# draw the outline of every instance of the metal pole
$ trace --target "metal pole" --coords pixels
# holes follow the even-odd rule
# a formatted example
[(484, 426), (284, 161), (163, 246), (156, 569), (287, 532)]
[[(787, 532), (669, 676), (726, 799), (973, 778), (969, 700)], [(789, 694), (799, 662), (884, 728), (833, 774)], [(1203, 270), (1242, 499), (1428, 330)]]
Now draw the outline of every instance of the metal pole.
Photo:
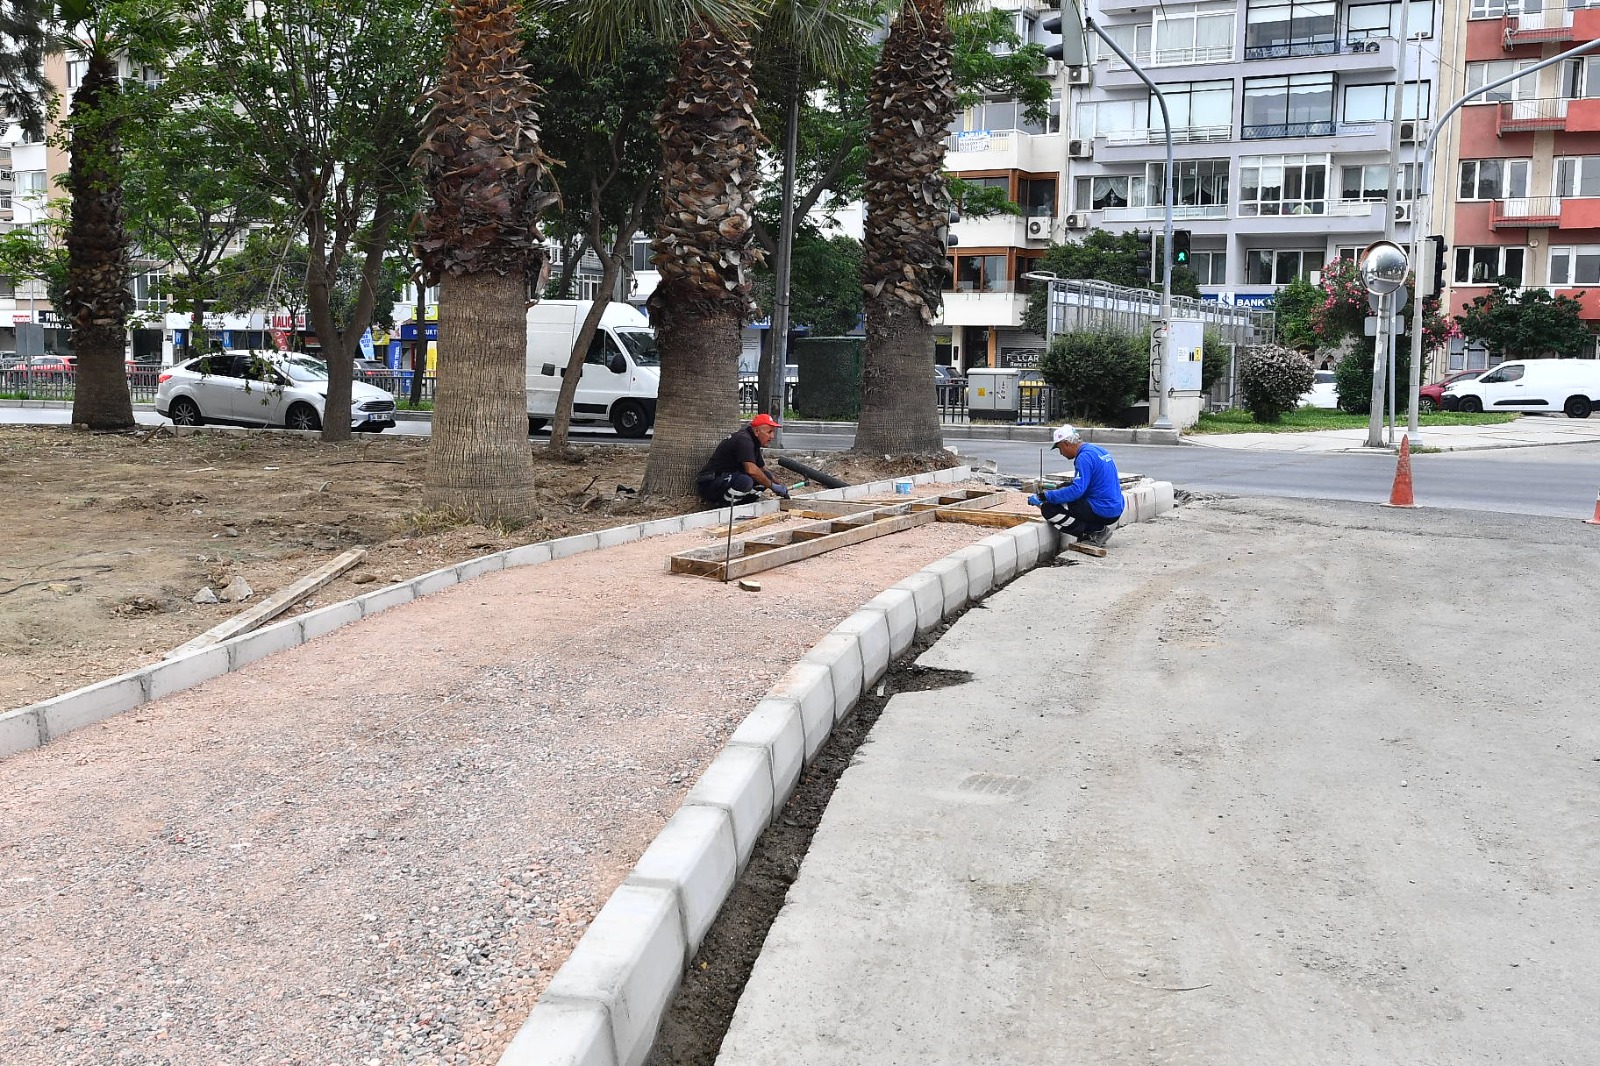
[[(1428, 136), (1414, 166), (1414, 206), (1411, 243), (1411, 261), (1415, 265), (1419, 252), (1423, 213), (1419, 209), (1427, 188), (1426, 173), (1439, 133), (1453, 114), (1472, 99), (1519, 78), (1574, 57), (1600, 48), (1600, 37), (1543, 60), (1524, 70), (1516, 71), (1464, 95), (1443, 111)], [(1423, 337), (1423, 293), (1416, 293), (1412, 313), (1411, 360), (1409, 379), (1408, 437), (1413, 448), (1421, 443), (1418, 427), (1418, 410)]]
[(1085, 17), (1084, 26), (1095, 33), (1144, 82), (1158, 102), (1163, 120), (1166, 157), (1164, 177), (1164, 228), (1161, 315), (1158, 327), (1159, 344), (1155, 381), (1157, 397), (1157, 416), (1151, 428), (1172, 429), (1168, 405), (1167, 373), (1171, 349), (1170, 315), (1171, 311), (1172, 251), (1174, 185), (1174, 145), (1169, 110), (1165, 96), (1144, 70), (1091, 18)]
[[(769, 324), (768, 365), (760, 368), (768, 372), (766, 404), (758, 406), (758, 410), (764, 410), (782, 423), (786, 396), (787, 341), (790, 322), (793, 243), (795, 226), (794, 211), (794, 175), (796, 162), (800, 96), (797, 84), (792, 84), (788, 107), (782, 180), (782, 200), (777, 261), (774, 268), (774, 305)], [(782, 428), (775, 431), (774, 445), (782, 446)]]
[(1386, 332), (1385, 352), (1387, 367), (1387, 381), (1386, 386), (1388, 406), (1388, 424), (1387, 441), (1390, 446), (1394, 445), (1396, 372), (1396, 362), (1395, 357), (1398, 347), (1398, 294), (1403, 293), (1403, 289), (1390, 294), (1386, 298), (1388, 302), (1384, 316)]
[[(1392, 107), (1390, 111), (1391, 130), (1384, 238), (1393, 241), (1397, 226), (1400, 161), (1400, 126), (1404, 109), (1405, 64), (1409, 19), (1410, 0), (1400, 2), (1400, 31), (1397, 50)], [(1389, 401), (1391, 428), (1394, 404), (1393, 387), (1394, 329), (1391, 321), (1380, 312), (1380, 343), (1376, 346), (1370, 406), (1367, 447), (1381, 447), (1385, 395)]]

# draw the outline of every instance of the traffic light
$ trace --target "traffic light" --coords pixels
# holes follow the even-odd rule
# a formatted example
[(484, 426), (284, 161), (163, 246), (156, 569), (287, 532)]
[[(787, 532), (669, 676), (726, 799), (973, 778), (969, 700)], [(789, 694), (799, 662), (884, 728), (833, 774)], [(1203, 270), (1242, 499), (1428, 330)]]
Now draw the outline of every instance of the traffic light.
[(1135, 252), (1135, 262), (1136, 270), (1147, 278), (1153, 279), (1153, 253), (1154, 231), (1135, 231), (1134, 235), (1138, 243)]
[(1431, 258), (1432, 274), (1427, 280), (1427, 284), (1419, 287), (1424, 289), (1424, 296), (1440, 297), (1444, 291), (1447, 267), (1446, 260), (1447, 251), (1444, 235), (1430, 235), (1426, 240), (1432, 247), (1432, 256), (1422, 255), (1425, 260)]
[(1084, 27), (1075, 5), (1070, 5), (1059, 13), (1043, 20), (1039, 25), (1045, 32), (1062, 36), (1060, 42), (1046, 46), (1044, 52), (1047, 58), (1059, 61), (1068, 66), (1084, 66), (1087, 62)]
[(1187, 266), (1190, 261), (1191, 232), (1187, 230), (1173, 230), (1173, 262), (1175, 266)]

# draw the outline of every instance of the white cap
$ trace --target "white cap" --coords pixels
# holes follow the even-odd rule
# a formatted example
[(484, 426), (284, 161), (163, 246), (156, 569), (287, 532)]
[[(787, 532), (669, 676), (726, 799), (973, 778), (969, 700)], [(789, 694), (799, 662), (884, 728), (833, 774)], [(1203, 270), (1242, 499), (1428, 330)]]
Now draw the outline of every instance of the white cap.
[(1053, 445), (1058, 445), (1064, 442), (1071, 442), (1080, 440), (1079, 434), (1072, 425), (1068, 424), (1059, 427), (1054, 430), (1052, 438)]

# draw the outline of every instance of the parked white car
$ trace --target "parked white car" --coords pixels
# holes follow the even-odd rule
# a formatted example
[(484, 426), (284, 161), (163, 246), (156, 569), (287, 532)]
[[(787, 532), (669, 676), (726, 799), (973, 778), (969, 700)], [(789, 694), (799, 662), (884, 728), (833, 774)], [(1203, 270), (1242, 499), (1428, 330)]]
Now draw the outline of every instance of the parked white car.
[[(229, 351), (209, 354), (163, 370), (159, 376), (155, 405), (156, 411), (178, 425), (195, 426), (210, 422), (260, 426), (280, 426), (300, 430), (319, 430), (324, 423), (328, 368), (323, 361), (306, 355), (261, 351)], [(357, 380), (352, 382), (351, 427), (356, 430), (374, 432), (394, 426), (395, 401), (391, 393)]]
[(1312, 389), (1300, 398), (1300, 405), (1324, 409), (1335, 409), (1338, 405), (1338, 400), (1335, 382), (1335, 373), (1330, 370), (1316, 370), (1314, 374)]
[[(582, 368), (570, 415), (572, 423), (609, 421), (620, 437), (643, 438), (653, 425), (660, 379), (660, 363), (653, 333), (644, 314), (627, 303), (613, 302), (606, 306)], [(543, 429), (554, 416), (562, 382), (575, 340), (592, 305), (588, 300), (543, 300), (527, 311), (526, 388), (529, 435)]]
[(1442, 393), (1445, 410), (1473, 413), (1483, 411), (1561, 411), (1571, 418), (1587, 418), (1600, 402), (1600, 361), (1573, 359), (1534, 359), (1502, 363), (1474, 380), (1454, 381)]

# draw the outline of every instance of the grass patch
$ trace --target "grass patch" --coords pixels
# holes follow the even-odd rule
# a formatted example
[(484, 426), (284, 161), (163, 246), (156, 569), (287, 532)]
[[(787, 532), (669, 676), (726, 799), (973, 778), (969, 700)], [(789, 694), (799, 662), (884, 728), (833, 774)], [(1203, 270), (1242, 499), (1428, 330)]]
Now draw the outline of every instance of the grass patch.
[[(1293, 412), (1286, 413), (1279, 423), (1258, 423), (1252, 420), (1248, 412), (1241, 410), (1202, 414), (1197, 424), (1186, 432), (1193, 434), (1258, 432), (1285, 433), (1367, 428), (1369, 416), (1350, 414), (1337, 410), (1303, 407)], [(1519, 416), (1515, 413), (1491, 412), (1471, 414), (1456, 412), (1433, 412), (1419, 415), (1419, 425), (1425, 427), (1468, 425), (1494, 425), (1512, 422)], [(1397, 413), (1397, 418), (1403, 418), (1403, 414)]]
[(396, 409), (403, 411), (431, 411), (434, 403), (430, 400), (422, 400), (414, 404), (408, 400), (397, 395), (396, 398)]

